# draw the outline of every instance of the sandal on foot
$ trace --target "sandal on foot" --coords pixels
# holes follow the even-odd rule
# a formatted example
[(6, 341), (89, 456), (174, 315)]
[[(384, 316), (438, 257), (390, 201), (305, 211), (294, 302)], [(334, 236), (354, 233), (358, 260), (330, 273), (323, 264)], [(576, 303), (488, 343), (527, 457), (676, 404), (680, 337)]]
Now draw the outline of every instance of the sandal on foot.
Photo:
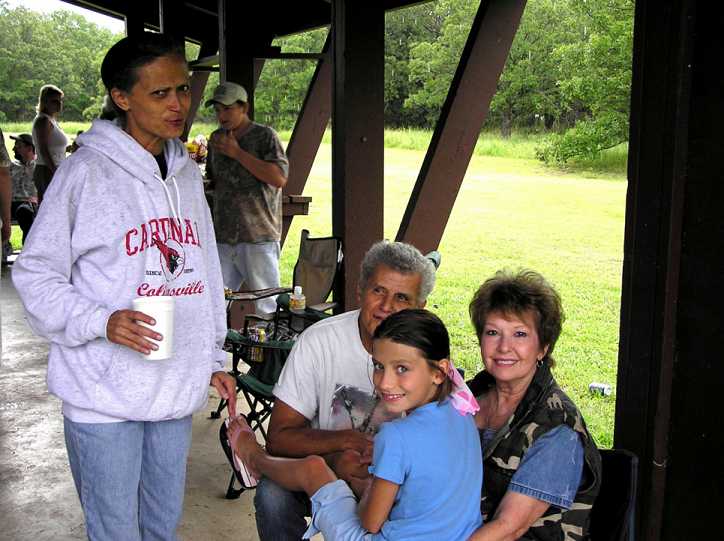
[(252, 489), (256, 487), (258, 483), (258, 479), (254, 476), (239, 457), (234, 452), (231, 446), (229, 430), (228, 429), (230, 420), (228, 417), (220, 427), (220, 439), (222, 447), (237, 479), (245, 489)]

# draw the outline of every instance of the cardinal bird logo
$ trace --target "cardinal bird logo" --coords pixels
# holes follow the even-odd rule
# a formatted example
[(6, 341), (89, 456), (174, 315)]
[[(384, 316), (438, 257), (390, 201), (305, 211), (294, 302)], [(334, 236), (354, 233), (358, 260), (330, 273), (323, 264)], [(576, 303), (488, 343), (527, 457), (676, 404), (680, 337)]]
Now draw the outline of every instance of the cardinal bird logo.
[(185, 265), (185, 253), (183, 247), (176, 241), (172, 239), (167, 239), (166, 242), (161, 241), (158, 234), (154, 234), (152, 244), (158, 248), (160, 253), (160, 262), (165, 276), (168, 281), (172, 281), (182, 273)]

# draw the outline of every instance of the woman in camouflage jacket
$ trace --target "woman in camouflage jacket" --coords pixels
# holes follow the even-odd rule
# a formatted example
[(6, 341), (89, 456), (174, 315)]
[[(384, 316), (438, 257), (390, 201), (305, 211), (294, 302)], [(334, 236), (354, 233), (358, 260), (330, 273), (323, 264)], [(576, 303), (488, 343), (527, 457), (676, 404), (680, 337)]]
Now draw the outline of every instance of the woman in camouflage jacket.
[(480, 541), (516, 539), (535, 540), (588, 540), (588, 526), (591, 509), (600, 488), (601, 470), (600, 456), (578, 409), (557, 384), (550, 371), (554, 364), (552, 353), (561, 331), (563, 316), (559, 294), (537, 273), (525, 270), (516, 274), (500, 271), (479, 288), (470, 305), (471, 318), (479, 339), (485, 370), (474, 378), (470, 386), (482, 409), (475, 418), (480, 432), (484, 466), (482, 509), (485, 524), (470, 539)]

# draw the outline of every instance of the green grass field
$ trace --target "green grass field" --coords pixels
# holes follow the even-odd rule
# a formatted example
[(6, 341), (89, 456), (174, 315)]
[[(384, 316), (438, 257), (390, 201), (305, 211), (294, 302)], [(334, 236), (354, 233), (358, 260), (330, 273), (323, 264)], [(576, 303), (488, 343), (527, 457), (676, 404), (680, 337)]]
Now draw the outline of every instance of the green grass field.
[[(482, 367), (478, 347), (467, 313), (467, 304), (480, 283), (499, 269), (532, 268), (542, 273), (557, 287), (562, 296), (567, 319), (555, 353), (558, 364), (555, 372), (559, 381), (583, 411), (591, 431), (600, 445), (611, 446), (612, 440), (615, 394), (607, 397), (589, 395), (588, 383), (596, 381), (615, 385), (616, 373), (626, 181), (620, 174), (616, 179), (593, 179), (575, 175), (568, 171), (552, 172), (535, 160), (474, 156), (439, 248), (442, 256), (437, 285), (427, 304), (448, 324), (453, 346), (454, 360), (472, 375)], [(315, 236), (331, 234), (330, 146), (322, 145), (305, 190), (313, 199), (309, 215), (295, 219), (282, 255), (283, 278), (289, 283), (302, 228), (308, 228)], [(385, 152), (385, 237), (394, 238), (424, 155), (421, 151), (392, 148)]]
[[(616, 375), (626, 182), (625, 177), (626, 147), (613, 148), (597, 162), (573, 164), (565, 168), (549, 167), (533, 159), (536, 137), (516, 137), (506, 140), (482, 134), (439, 249), (443, 256), (436, 287), (427, 304), (449, 325), (455, 362), (472, 375), (482, 367), (478, 347), (467, 313), (467, 304), (480, 283), (500, 268), (529, 268), (539, 271), (557, 287), (562, 297), (567, 317), (561, 337), (555, 351), (557, 379), (581, 409), (598, 444), (609, 448), (612, 444), (615, 393), (606, 397), (588, 394), (588, 384), (595, 381), (615, 385)], [(430, 133), (408, 130), (386, 132), (385, 173), (385, 236), (393, 239), (419, 170)], [(304, 193), (313, 198), (309, 216), (296, 217), (282, 253), (282, 276), (285, 283), (291, 282), (291, 271), (297, 255), (301, 228), (309, 229), (314, 237), (331, 234), (331, 150), (328, 141), (321, 146)], [(27, 130), (29, 126), (7, 124), (3, 126), (6, 135)], [(88, 127), (65, 122), (62, 127), (69, 133)], [(209, 133), (214, 126), (198, 124), (191, 133)]]

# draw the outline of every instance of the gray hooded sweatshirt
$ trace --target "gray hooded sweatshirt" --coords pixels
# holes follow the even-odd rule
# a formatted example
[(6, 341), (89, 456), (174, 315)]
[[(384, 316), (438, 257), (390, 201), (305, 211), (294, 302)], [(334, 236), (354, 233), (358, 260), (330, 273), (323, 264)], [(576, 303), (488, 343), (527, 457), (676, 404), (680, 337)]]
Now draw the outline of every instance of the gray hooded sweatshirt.
[[(164, 152), (168, 167), (167, 180), (162, 180), (156, 159), (113, 122), (96, 120), (90, 129), (79, 137), (80, 149), (60, 165), (50, 185), (24, 247), (13, 267), (12, 278), (35, 332), (51, 341), (48, 371), (48, 389), (63, 401), (63, 413), (74, 422), (155, 421), (186, 417), (205, 405), (211, 373), (225, 368), (226, 355), (222, 348), (226, 333), (226, 316), (222, 279), (209, 208), (205, 200), (200, 172), (179, 140), (167, 140)], [(118, 309), (131, 309), (134, 297), (166, 295), (175, 296), (174, 348), (172, 358), (155, 362), (128, 348), (106, 340), (106, 325), (111, 314)]]

